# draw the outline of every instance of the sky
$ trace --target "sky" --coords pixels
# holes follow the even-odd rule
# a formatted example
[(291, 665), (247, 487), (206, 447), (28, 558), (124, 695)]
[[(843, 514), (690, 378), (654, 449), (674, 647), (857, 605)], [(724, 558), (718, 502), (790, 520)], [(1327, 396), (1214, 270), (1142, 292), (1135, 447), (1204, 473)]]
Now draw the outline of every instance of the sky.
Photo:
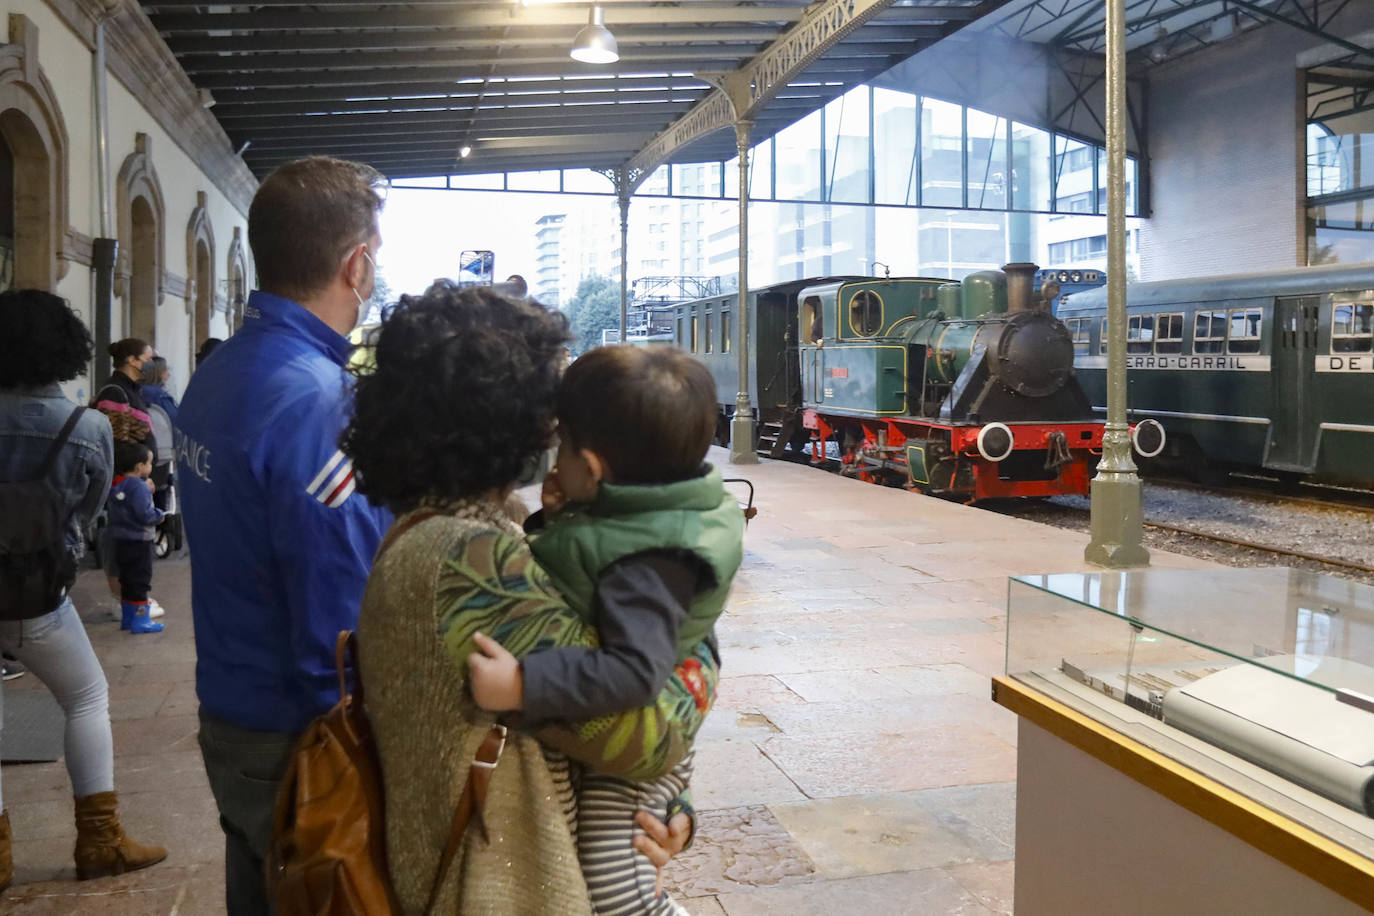
[(458, 191), (391, 188), (381, 218), (382, 244), (378, 268), (395, 295), (421, 292), (434, 278), (455, 276), (461, 251), (489, 249), (495, 253), (495, 274), (498, 281), (516, 272), (531, 280), (535, 272), (535, 222), (546, 214), (572, 212), (573, 208), (615, 206), (613, 197), (481, 191)]

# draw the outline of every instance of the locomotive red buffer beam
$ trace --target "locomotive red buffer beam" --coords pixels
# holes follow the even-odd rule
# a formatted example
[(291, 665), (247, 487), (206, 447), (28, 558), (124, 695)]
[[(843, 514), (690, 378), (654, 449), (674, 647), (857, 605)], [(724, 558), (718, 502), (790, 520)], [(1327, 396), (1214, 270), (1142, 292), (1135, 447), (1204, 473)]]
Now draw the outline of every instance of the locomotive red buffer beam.
[[(956, 457), (963, 480), (956, 480), (956, 493), (971, 501), (994, 498), (1033, 497), (1088, 493), (1091, 476), (1101, 452), (1104, 425), (1096, 422), (1074, 424), (998, 423), (979, 426), (948, 427), (951, 451)], [(917, 469), (913, 463), (911, 467), (914, 484)]]
[[(1062, 423), (1026, 422), (948, 425), (904, 418), (873, 418), (824, 414), (807, 409), (802, 424), (816, 432), (815, 460), (822, 459), (818, 444), (834, 438), (842, 444), (841, 473), (875, 482), (902, 485), (921, 492), (973, 502), (983, 499), (1088, 494), (1090, 479), (1101, 453), (1104, 428), (1102, 422)], [(1155, 446), (1154, 429), (1140, 443)]]

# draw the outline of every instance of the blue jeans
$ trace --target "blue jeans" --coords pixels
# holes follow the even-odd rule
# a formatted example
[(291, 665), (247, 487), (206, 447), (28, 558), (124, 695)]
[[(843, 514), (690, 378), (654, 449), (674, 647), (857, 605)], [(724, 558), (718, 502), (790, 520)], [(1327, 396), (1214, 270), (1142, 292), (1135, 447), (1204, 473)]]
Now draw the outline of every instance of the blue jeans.
[[(108, 708), (108, 690), (106, 678), (70, 598), (65, 598), (56, 610), (40, 617), (22, 621), (0, 621), (0, 649), (15, 657), (50, 690), (66, 715), (65, 736), (65, 760), (75, 798), (114, 790), (113, 746)], [(3, 693), (0, 689), (0, 728), (3, 723)]]
[(276, 794), (298, 735), (247, 730), (211, 716), (201, 710), (199, 740), (209, 783), (220, 813), (220, 823), (225, 835), (226, 907), (229, 916), (265, 916), (275, 911), (267, 897), (265, 867), (271, 841)]

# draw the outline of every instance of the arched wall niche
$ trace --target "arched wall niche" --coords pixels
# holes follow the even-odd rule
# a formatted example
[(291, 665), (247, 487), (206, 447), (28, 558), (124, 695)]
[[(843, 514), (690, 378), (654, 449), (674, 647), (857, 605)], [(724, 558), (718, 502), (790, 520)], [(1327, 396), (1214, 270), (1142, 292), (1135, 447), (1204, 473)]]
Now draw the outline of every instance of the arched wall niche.
[(248, 279), (247, 262), (242, 237), (241, 227), (235, 225), (228, 252), (227, 271), (227, 321), (231, 334), (238, 330), (242, 325), (244, 309), (248, 292)]
[(188, 222), (186, 232), (187, 270), (187, 283), (186, 304), (191, 320), (191, 352), (195, 352), (210, 334), (210, 322), (215, 304), (214, 236), (207, 209), (208, 194), (204, 191), (197, 191), (197, 204)]
[(161, 187), (152, 163), (150, 136), (138, 132), (135, 136), (135, 150), (123, 162), (116, 181), (116, 203), (120, 252), (116, 272), (116, 288), (124, 303), (125, 325), (129, 334), (155, 344), (156, 313), (165, 295), (165, 206)]
[(38, 62), (38, 29), (25, 15), (12, 13), (8, 17), (9, 42), (0, 47), (0, 132), (13, 158), (15, 225), (13, 286), (53, 290), (66, 272), (68, 263), (63, 259), (68, 212), (67, 155), (68, 136), (56, 97)]

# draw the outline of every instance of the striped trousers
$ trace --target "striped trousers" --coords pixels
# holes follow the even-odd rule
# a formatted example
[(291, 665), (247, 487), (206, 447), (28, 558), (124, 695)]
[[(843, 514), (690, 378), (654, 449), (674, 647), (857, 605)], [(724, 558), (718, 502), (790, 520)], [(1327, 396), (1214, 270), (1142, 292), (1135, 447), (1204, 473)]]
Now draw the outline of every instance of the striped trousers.
[(578, 792), (578, 819), (577, 838), (579, 859), (595, 913), (600, 916), (686, 916), (686, 912), (664, 893), (655, 895), (657, 871), (649, 859), (632, 848), (634, 837), (643, 833), (634, 822), (636, 812), (646, 810), (666, 819), (669, 804), (685, 791), (690, 780), (693, 755), (689, 755), (668, 774), (653, 781), (638, 782), (583, 771)]

